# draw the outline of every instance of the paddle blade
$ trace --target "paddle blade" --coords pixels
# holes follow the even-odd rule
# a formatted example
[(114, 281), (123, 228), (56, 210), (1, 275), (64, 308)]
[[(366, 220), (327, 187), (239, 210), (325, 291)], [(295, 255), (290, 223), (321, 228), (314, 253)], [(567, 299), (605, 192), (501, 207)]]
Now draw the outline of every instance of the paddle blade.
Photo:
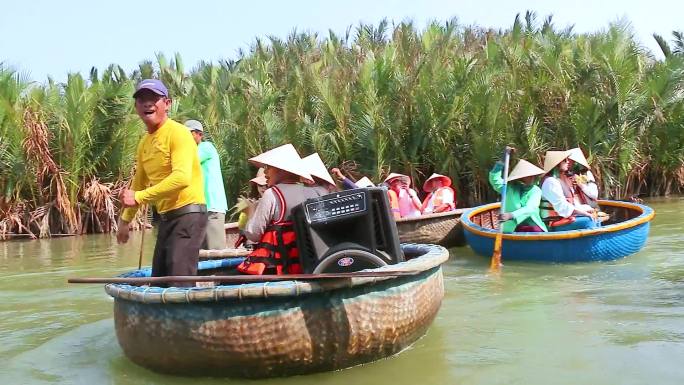
[(495, 239), (494, 248), (491, 260), (490, 266), (490, 270), (499, 270), (502, 265), (501, 262), (502, 237), (502, 233), (498, 233)]

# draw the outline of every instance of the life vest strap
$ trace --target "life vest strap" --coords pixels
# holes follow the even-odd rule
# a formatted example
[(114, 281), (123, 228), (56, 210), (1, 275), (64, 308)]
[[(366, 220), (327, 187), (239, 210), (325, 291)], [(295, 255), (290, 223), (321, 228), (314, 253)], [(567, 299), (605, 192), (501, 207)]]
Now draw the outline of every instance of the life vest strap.
[[(271, 252), (280, 252), (280, 250), (277, 246), (270, 243), (262, 242), (260, 242), (256, 244), (255, 249), (265, 249)], [(288, 252), (296, 248), (296, 242), (293, 241), (284, 245)]]

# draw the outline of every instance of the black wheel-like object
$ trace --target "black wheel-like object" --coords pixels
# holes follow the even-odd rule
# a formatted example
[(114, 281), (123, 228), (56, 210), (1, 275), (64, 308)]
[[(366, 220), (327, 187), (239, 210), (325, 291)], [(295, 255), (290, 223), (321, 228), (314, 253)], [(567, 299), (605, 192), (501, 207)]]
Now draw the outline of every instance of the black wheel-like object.
[(378, 256), (357, 244), (349, 242), (345, 242), (335, 246), (328, 251), (328, 255), (317, 265), (313, 272), (314, 274), (325, 273), (348, 272), (359, 271), (365, 269), (375, 268), (387, 265), (387, 262)]

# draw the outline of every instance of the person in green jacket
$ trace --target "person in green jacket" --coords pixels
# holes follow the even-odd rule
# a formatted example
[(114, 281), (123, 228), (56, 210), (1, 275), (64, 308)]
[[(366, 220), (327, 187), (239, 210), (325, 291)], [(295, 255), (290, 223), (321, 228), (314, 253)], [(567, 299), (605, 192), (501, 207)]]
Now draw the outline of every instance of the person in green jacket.
[[(508, 176), (508, 184), (506, 192), (506, 201), (504, 205), (505, 213), (500, 215), (503, 222), (503, 232), (507, 233), (516, 232), (547, 232), (548, 230), (541, 218), (539, 208), (542, 195), (541, 190), (536, 182), (538, 177), (544, 174), (544, 170), (525, 160), (520, 160)], [(500, 193), (504, 184), (502, 174), (503, 164), (498, 161), (489, 173), (489, 182), (496, 191)]]
[(225, 234), (225, 214), (227, 210), (227, 201), (221, 172), (219, 155), (215, 147), (211, 142), (202, 140), (203, 136), (203, 126), (198, 120), (188, 120), (184, 124), (190, 131), (198, 146), (199, 159), (204, 180), (204, 193), (206, 201), (208, 214), (208, 221), (206, 231), (206, 237), (203, 246), (204, 249), (222, 249), (226, 248)]

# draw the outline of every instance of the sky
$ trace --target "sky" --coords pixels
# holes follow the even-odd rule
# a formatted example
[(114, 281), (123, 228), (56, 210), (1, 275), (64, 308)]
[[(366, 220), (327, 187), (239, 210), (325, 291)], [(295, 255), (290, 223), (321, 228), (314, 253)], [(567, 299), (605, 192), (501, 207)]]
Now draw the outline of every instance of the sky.
[(128, 73), (144, 60), (153, 60), (158, 51), (170, 56), (177, 52), (181, 54), (187, 70), (204, 61), (235, 58), (239, 49), (247, 50), (257, 37), (274, 36), (284, 38), (294, 30), (316, 32), (326, 36), (329, 29), (340, 35), (360, 22), (376, 24), (385, 17), (390, 23), (412, 20), (419, 29), (432, 20), (445, 21), (455, 17), (460, 24), (497, 28), (510, 28), (517, 13), (524, 15), (526, 10), (536, 11), (539, 21), (552, 13), (555, 26), (561, 28), (573, 25), (575, 33), (594, 32), (605, 29), (613, 22), (622, 19), (628, 20), (638, 41), (658, 56), (662, 56), (652, 36), (656, 32), (671, 42), (673, 30), (684, 31), (684, 0), (579, 0), (491, 0), (487, 1), (443, 0), (362, 0), (329, 1), (321, 0), (248, 1), (168, 0), (162, 1), (140, 0), (87, 1), (83, 0), (3, 0), (0, 15), (0, 61), (36, 81), (44, 82), (49, 75), (58, 81), (64, 81), (68, 73), (77, 72), (87, 74), (92, 66), (102, 69), (112, 63), (120, 64)]

